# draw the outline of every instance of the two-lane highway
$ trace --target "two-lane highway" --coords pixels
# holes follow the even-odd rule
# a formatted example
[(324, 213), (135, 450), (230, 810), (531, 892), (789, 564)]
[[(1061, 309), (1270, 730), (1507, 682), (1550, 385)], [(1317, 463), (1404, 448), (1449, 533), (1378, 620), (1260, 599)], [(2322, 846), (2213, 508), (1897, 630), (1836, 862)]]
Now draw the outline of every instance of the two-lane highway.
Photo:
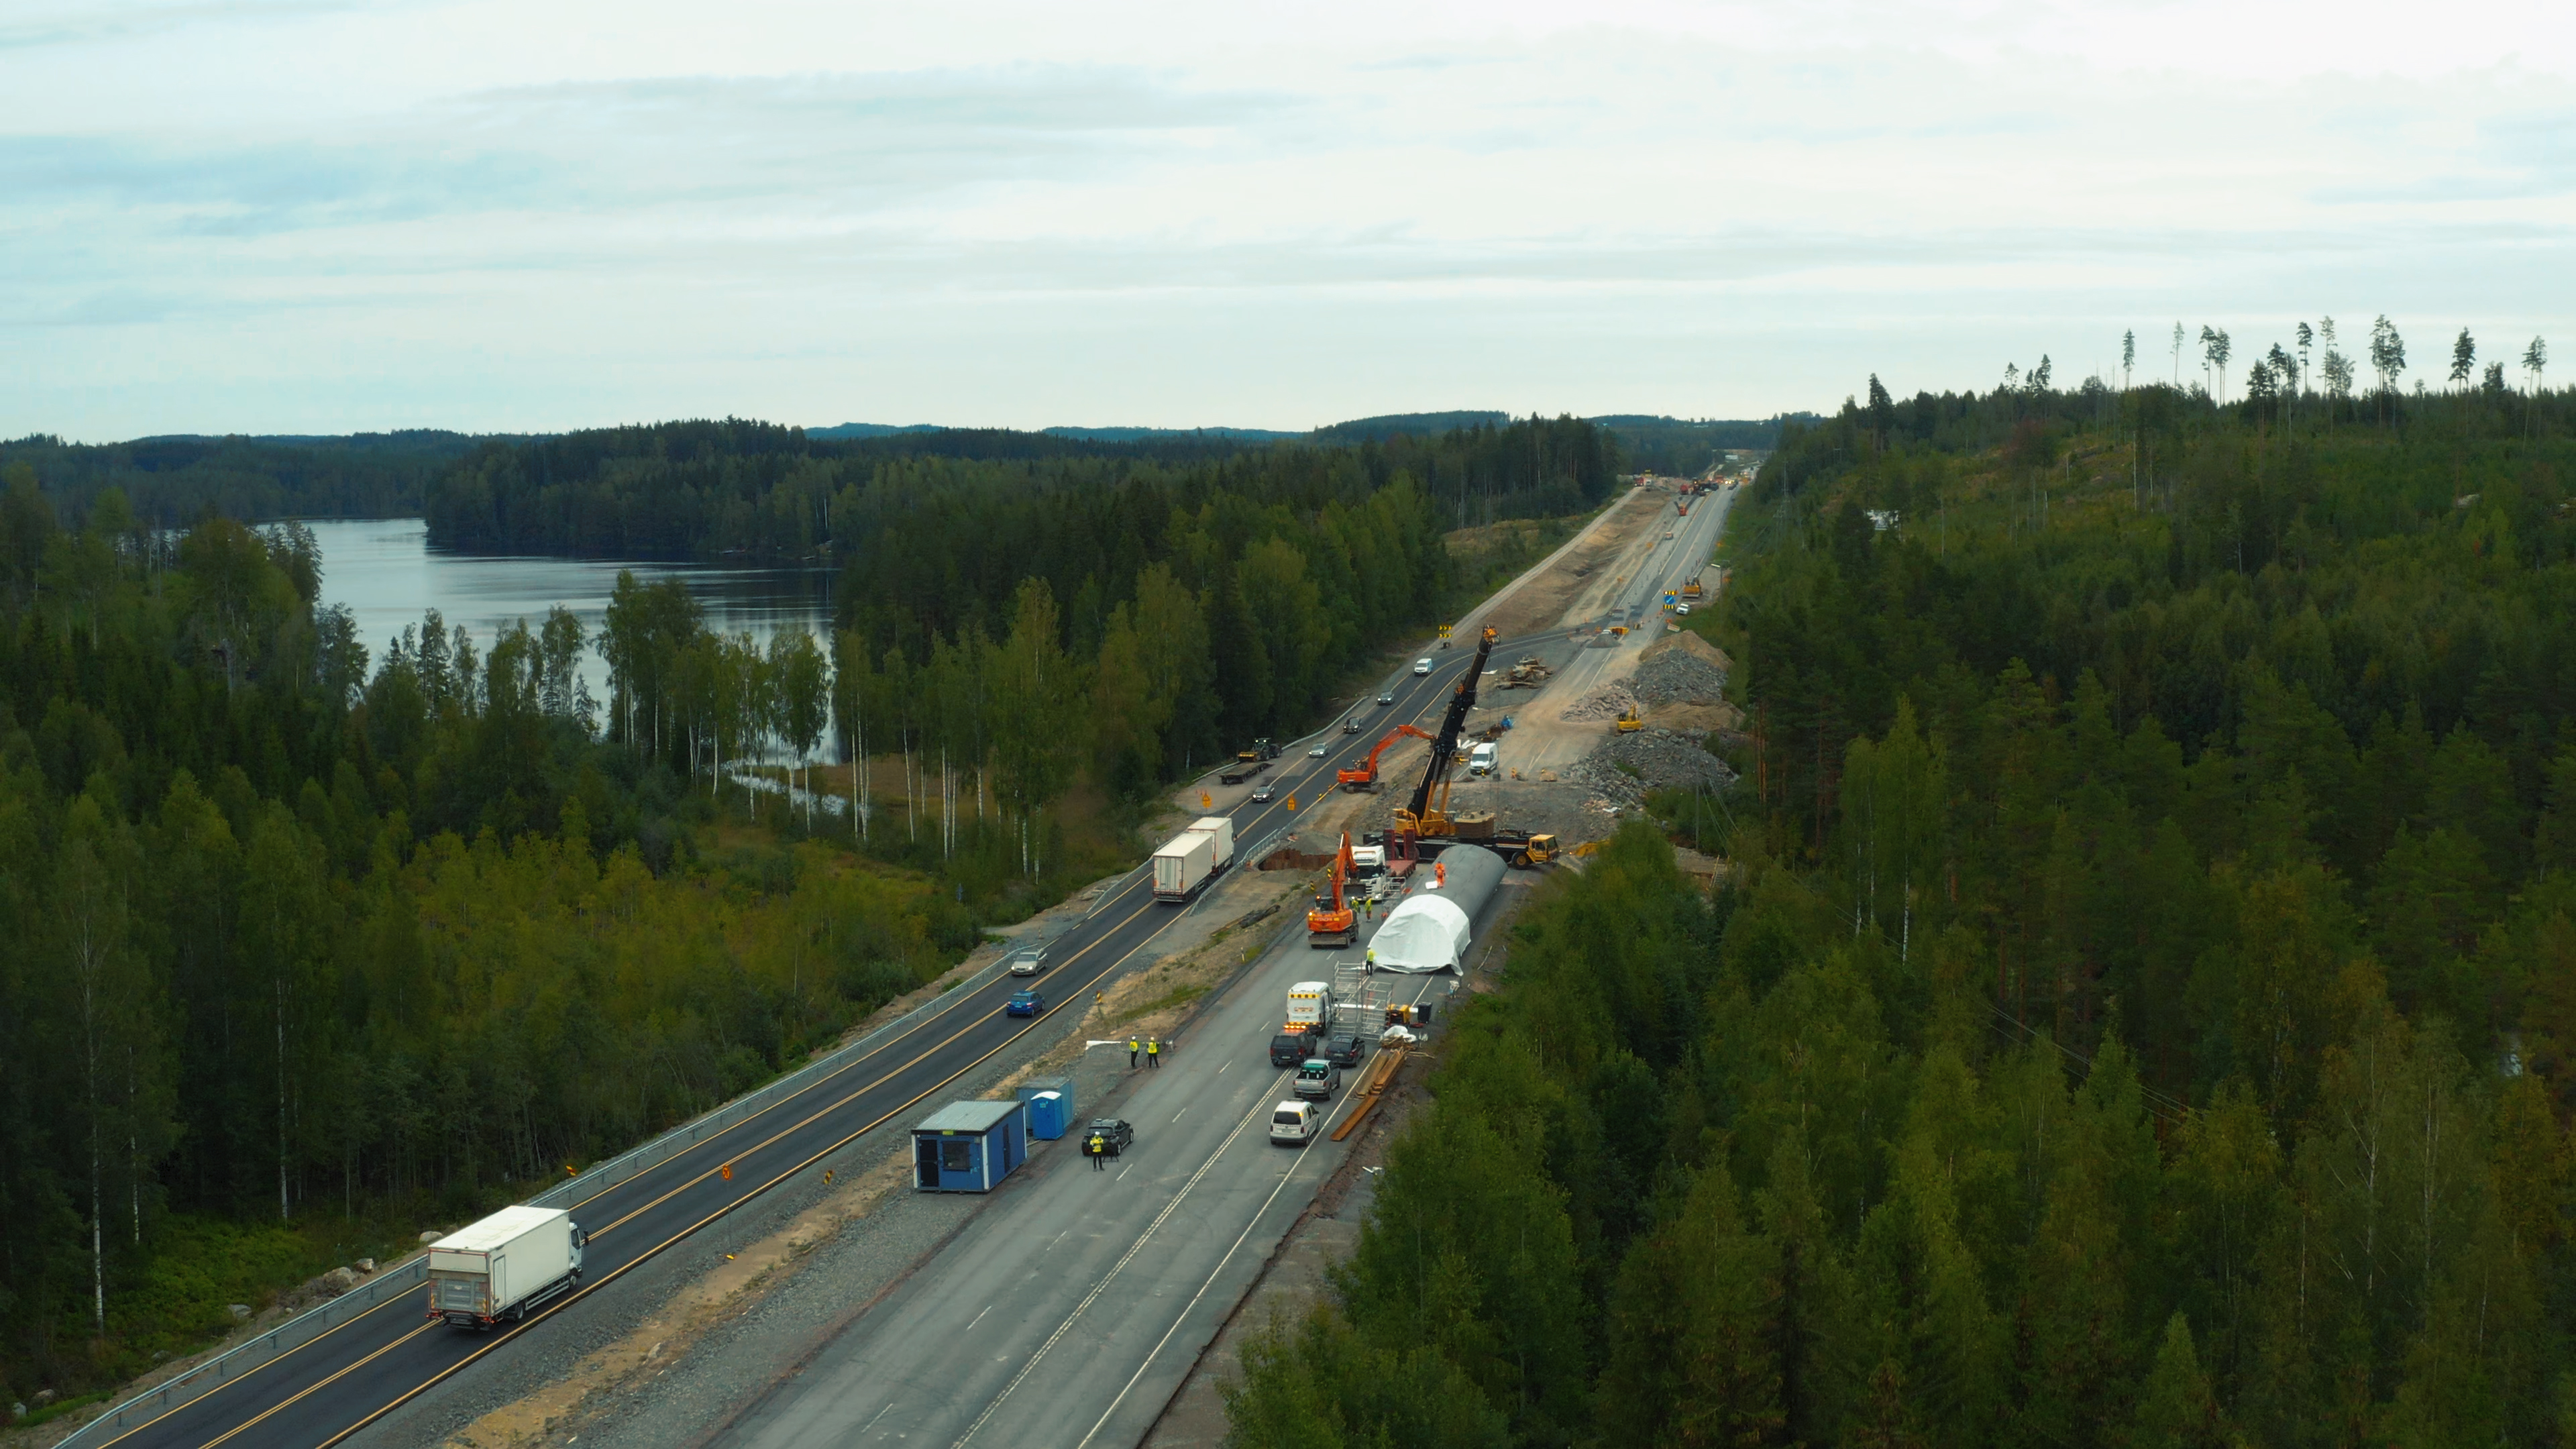
[[(419, 1394), (494, 1355), (509, 1354), (523, 1335), (546, 1333), (550, 1319), (616, 1294), (632, 1270), (766, 1191), (817, 1170), (820, 1161), (872, 1130), (906, 1128), (945, 1089), (1063, 1010), (1086, 1010), (1092, 993), (1126, 971), (1182, 913), (1151, 898), (1149, 872), (1125, 876), (1082, 923), (1056, 940), (1045, 985), (1051, 1010), (1038, 1020), (1007, 1017), (1003, 1003), (1020, 983), (996, 969), (913, 1013), (846, 1066), (627, 1180), (572, 1205), (574, 1219), (591, 1234), (582, 1284), (519, 1323), (483, 1335), (425, 1321), (425, 1293), (403, 1293), (157, 1417), (128, 1409), (121, 1424), (103, 1419), (67, 1442), (66, 1449), (208, 1449), (227, 1444), (293, 1449), (336, 1444)], [(1267, 777), (1279, 798), (1263, 805), (1249, 802), (1250, 786), (1218, 791), (1217, 813), (1231, 813), (1244, 848), (1291, 820), (1289, 799), (1312, 800), (1331, 787), (1344, 740), (1337, 723), (1289, 746)], [(1445, 702), (1470, 651), (1435, 652), (1436, 668), (1425, 678), (1401, 669), (1392, 679), (1393, 707), (1353, 707), (1375, 729), (1417, 717)], [(1305, 750), (1320, 741), (1328, 754), (1314, 759)]]

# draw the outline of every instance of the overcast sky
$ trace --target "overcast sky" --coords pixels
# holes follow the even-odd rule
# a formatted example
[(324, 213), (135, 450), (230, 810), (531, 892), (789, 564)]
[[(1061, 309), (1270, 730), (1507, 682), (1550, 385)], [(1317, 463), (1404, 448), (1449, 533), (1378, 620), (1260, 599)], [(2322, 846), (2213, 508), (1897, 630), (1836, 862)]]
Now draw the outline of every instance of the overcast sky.
[(2061, 385), (2117, 363), (2123, 329), (2140, 333), (2140, 371), (2170, 374), (2172, 323), (2227, 327), (2243, 360), (2325, 313), (2353, 340), (2387, 312), (2424, 376), (2466, 324), (2492, 358), (2547, 333), (2576, 367), (2576, 7), (2559, 0), (2263, 0), (1509, 4), (709, 3), (398, 0), (0, 0), (0, 433), (330, 432), (430, 425), (493, 432), (736, 413), (787, 422), (1307, 426), (1368, 413), (1460, 407), (1738, 417), (1836, 404), (1875, 371), (1895, 390), (1983, 387), (2049, 353)]

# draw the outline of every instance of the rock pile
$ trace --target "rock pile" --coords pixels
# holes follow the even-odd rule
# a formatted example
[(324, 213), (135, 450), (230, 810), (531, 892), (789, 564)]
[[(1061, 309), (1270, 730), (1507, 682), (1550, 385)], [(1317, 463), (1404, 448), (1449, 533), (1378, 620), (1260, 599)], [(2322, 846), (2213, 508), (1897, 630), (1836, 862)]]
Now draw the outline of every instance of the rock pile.
[(1559, 717), (1564, 722), (1600, 722), (1613, 720), (1639, 703), (1637, 695), (1625, 684), (1614, 682), (1590, 694), (1564, 710)]
[(1630, 685), (1635, 696), (1648, 705), (1711, 704), (1722, 701), (1726, 675), (1721, 669), (1692, 653), (1673, 649), (1642, 660)]
[[(1567, 779), (1595, 790), (1605, 800), (1626, 809), (1641, 806), (1647, 790), (1668, 788), (1720, 790), (1735, 779), (1723, 761), (1706, 751), (1698, 738), (1650, 726), (1636, 732), (1609, 736), (1566, 772)], [(1625, 764), (1636, 773), (1618, 767)]]

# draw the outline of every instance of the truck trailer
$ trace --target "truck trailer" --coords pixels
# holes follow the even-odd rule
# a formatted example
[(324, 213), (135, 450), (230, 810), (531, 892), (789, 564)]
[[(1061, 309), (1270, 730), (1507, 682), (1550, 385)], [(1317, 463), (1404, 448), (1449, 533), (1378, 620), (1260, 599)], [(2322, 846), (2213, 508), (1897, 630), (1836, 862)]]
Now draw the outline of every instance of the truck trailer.
[(1153, 857), (1154, 899), (1168, 903), (1185, 903), (1195, 898), (1210, 879), (1230, 865), (1234, 852), (1232, 822), (1226, 817), (1203, 817), (1156, 851)]
[(428, 1257), (429, 1298), (427, 1319), (488, 1332), (497, 1322), (521, 1320), (532, 1307), (569, 1289), (580, 1277), (586, 1235), (565, 1210), (520, 1205), (508, 1207), (431, 1244)]

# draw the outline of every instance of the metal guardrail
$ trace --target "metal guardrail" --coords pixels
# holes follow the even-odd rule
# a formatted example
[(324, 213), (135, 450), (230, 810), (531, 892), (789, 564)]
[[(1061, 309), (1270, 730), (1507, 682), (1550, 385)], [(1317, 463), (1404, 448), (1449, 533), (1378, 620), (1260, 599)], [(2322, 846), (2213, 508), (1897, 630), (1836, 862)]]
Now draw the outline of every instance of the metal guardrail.
[(184, 1405), (315, 1339), (327, 1331), (426, 1281), (425, 1254), (375, 1276), (363, 1284), (163, 1383), (136, 1394), (59, 1441), (58, 1449), (84, 1449)]
[[(362, 1285), (282, 1323), (169, 1380), (132, 1395), (58, 1442), (57, 1449), (88, 1449), (230, 1383), (426, 1280), (426, 1253), (374, 1275)], [(753, 1091), (528, 1199), (536, 1207), (567, 1207), (634, 1178), (699, 1143), (838, 1072), (926, 1013), (935, 1012), (960, 992), (976, 990), (1007, 969), (1007, 951), (987, 968), (875, 1031)]]

